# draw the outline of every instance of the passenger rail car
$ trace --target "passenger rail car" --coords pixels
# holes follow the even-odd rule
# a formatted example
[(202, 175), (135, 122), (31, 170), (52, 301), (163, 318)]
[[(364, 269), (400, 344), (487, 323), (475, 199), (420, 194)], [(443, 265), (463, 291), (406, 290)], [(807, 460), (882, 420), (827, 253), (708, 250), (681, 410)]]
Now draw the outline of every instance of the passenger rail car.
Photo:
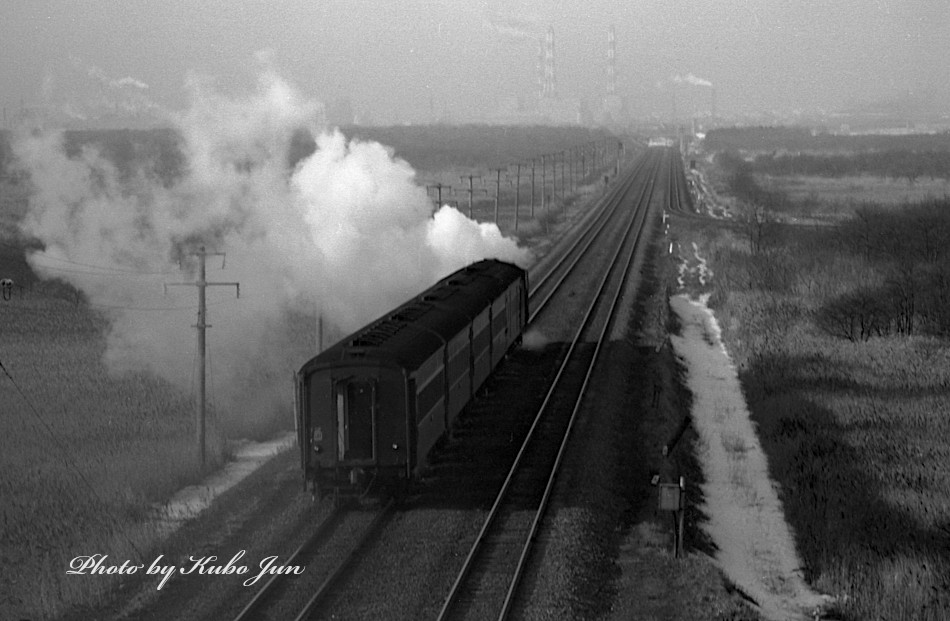
[(453, 273), (399, 307), (352, 334), (304, 364), (296, 377), (297, 430), (304, 476), (317, 495), (328, 489), (354, 489), (378, 479), (388, 484), (411, 481), (426, 462), (429, 452), (513, 345), (520, 340), (527, 318), (527, 273), (517, 266), (495, 260), (483, 260)]

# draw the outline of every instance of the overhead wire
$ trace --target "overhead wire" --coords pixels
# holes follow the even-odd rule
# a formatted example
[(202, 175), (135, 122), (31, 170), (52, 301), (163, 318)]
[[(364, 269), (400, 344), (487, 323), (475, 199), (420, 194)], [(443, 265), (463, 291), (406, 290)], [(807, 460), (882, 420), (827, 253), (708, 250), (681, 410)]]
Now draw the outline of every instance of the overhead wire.
[[(76, 461), (71, 459), (69, 449), (57, 436), (50, 425), (43, 417), (6, 367), (0, 362), (0, 369), (13, 385), (19, 395), (27, 405), (29, 410), (42, 426), (53, 441), (58, 447), (62, 458), (69, 471), (74, 473), (90, 492), (101, 504), (105, 509), (109, 506), (79, 467)], [(144, 554), (128, 536), (119, 528), (120, 534), (140, 557), (144, 559)], [(118, 519), (110, 513), (118, 526)]]

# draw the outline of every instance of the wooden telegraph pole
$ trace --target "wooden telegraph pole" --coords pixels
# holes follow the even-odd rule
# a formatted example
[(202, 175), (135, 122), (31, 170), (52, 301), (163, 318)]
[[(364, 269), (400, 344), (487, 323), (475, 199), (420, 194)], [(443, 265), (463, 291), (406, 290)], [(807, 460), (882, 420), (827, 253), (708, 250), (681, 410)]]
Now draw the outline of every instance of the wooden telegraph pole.
[(546, 165), (545, 161), (546, 155), (542, 154), (541, 157), (541, 209), (545, 211), (546, 200), (545, 196), (546, 188)]
[(442, 204), (442, 193), (443, 189), (451, 191), (453, 186), (443, 184), (440, 182), (433, 185), (428, 185), (426, 190), (436, 189), (438, 194), (436, 209), (441, 208)]
[(473, 211), (473, 197), (476, 192), (483, 192), (487, 195), (489, 190), (483, 189), (476, 189), (473, 187), (474, 183), (474, 179), (481, 179), (481, 175), (477, 175), (469, 174), (471, 175), (460, 176), (460, 180), (468, 179), (468, 189), (463, 191), (467, 192), (469, 196), (469, 218), (474, 220)]
[(535, 214), (536, 179), (535, 175), (536, 173), (536, 167), (537, 161), (535, 157), (530, 160), (531, 168), (531, 191), (530, 212), (531, 218), (534, 218)]
[(206, 297), (206, 287), (211, 286), (235, 286), (238, 298), (241, 286), (236, 282), (208, 282), (206, 278), (206, 257), (211, 256), (222, 256), (222, 269), (224, 269), (224, 253), (216, 252), (207, 252), (202, 245), (198, 251), (190, 254), (199, 258), (199, 272), (197, 281), (190, 283), (166, 283), (165, 287), (172, 286), (197, 286), (199, 299), (198, 320), (196, 325), (198, 338), (199, 372), (199, 388), (196, 403), (196, 437), (199, 462), (203, 471), (206, 461), (206, 329), (212, 327), (207, 322)]
[(496, 192), (494, 204), (494, 221), (497, 226), (499, 217), (499, 202), (500, 198), (501, 176), (502, 172), (506, 172), (506, 168), (490, 168), (489, 170), (496, 173)]

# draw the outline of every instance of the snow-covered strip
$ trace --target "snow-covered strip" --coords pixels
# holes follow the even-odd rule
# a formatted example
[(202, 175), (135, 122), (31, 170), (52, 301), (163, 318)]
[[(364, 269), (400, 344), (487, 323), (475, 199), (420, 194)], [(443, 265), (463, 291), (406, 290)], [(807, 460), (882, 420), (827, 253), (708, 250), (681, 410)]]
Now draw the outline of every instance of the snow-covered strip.
[(706, 482), (702, 487), (709, 522), (705, 527), (718, 549), (716, 557), (726, 576), (757, 603), (765, 617), (776, 620), (809, 619), (814, 611), (827, 603), (829, 599), (812, 591), (802, 578), (800, 561), (773, 482), (768, 477), (767, 462), (749, 415), (735, 368), (721, 340), (718, 324), (706, 303), (708, 295), (695, 302), (678, 294), (670, 299), (672, 309), (682, 319), (683, 335), (670, 337), (675, 350), (686, 366), (688, 385), (693, 394), (692, 420), (699, 437), (698, 455)]
[(692, 242), (692, 244), (694, 255), (698, 262), (699, 281), (701, 285), (705, 286), (713, 276), (711, 269), (709, 269), (705, 258), (701, 257), (698, 250), (698, 246), (696, 242)]
[(226, 491), (245, 478), (269, 459), (294, 445), (295, 439), (294, 432), (288, 432), (266, 442), (240, 441), (235, 448), (233, 459), (225, 464), (221, 470), (211, 475), (200, 484), (186, 487), (177, 492), (166, 504), (158, 509), (156, 517), (165, 529), (173, 530), (178, 523), (194, 517), (209, 506), (214, 498)]

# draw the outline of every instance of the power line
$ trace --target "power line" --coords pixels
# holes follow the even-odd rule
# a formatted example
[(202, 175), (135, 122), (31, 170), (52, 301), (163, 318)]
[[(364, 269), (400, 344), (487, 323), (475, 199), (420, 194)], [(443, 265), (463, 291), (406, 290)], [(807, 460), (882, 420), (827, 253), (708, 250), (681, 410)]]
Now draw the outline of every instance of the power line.
[[(48, 260), (97, 269), (112, 274), (147, 275), (168, 275), (178, 273), (174, 271), (161, 271), (139, 270), (134, 270), (111, 266), (93, 264), (75, 261), (54, 256), (42, 251), (33, 251), (34, 254), (43, 255), (42, 258)], [(67, 268), (49, 268), (52, 269), (59, 269), (64, 270)]]
[[(80, 262), (54, 256), (45, 251), (25, 248), (21, 245), (16, 245), (3, 242), (0, 242), (0, 247), (4, 247), (18, 251), (27, 251), (32, 253), (32, 255), (41, 255), (43, 259), (85, 267), (93, 268), (109, 274), (152, 275), (170, 275), (178, 272), (171, 271), (134, 270), (111, 266)], [(57, 268), (43, 265), (44, 268), (53, 270), (68, 271), (67, 268)], [(78, 273), (100, 273), (98, 272), (87, 272), (79, 270)]]
[(60, 273), (81, 274), (94, 276), (113, 277), (135, 277), (165, 275), (173, 274), (176, 272), (140, 272), (118, 271), (108, 272), (110, 271), (95, 271), (66, 268), (51, 266), (40, 263), (35, 263), (30, 267), (36, 267), (46, 271)]
[[(107, 504), (94, 487), (79, 468), (77, 463), (71, 459), (68, 447), (57, 437), (52, 428), (42, 416), (0, 360), (0, 368), (13, 385), (20, 396), (27, 405), (29, 410), (45, 429), (47, 433), (57, 445), (64, 463), (69, 471), (73, 472), (77, 476), (104, 508), (108, 508)], [(137, 546), (125, 534), (120, 528), (119, 532), (140, 557), (144, 556)], [(117, 526), (119, 520), (110, 514)]]

